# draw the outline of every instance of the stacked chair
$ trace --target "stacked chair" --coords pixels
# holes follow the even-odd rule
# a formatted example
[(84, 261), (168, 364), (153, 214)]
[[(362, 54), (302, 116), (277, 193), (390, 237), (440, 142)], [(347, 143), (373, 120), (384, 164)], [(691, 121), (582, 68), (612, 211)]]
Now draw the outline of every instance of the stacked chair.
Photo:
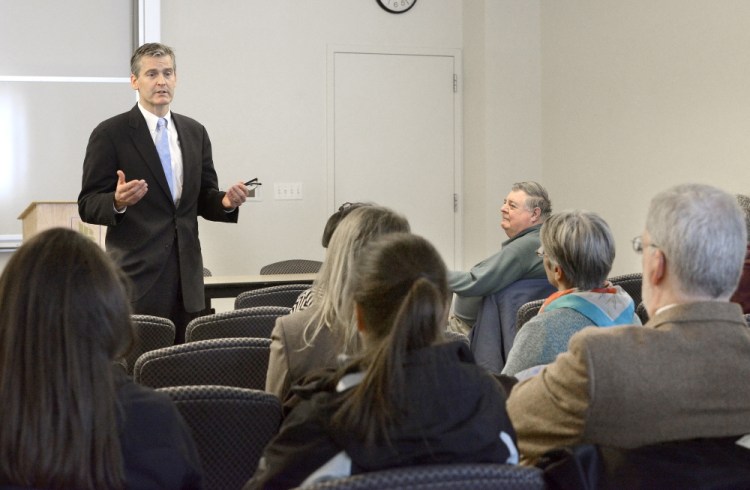
[(254, 473), (263, 450), (279, 429), (282, 417), (281, 403), (276, 396), (264, 391), (271, 343), (270, 335), (277, 317), (288, 314), (294, 301), (307, 284), (296, 287), (267, 288), (278, 297), (280, 292), (292, 299), (290, 306), (281, 306), (279, 300), (266, 301), (271, 295), (254, 295), (255, 306), (202, 316), (194, 319), (187, 326), (185, 344), (174, 345), (175, 328), (168, 319), (133, 317), (139, 333), (135, 351), (123, 362), (136, 382), (165, 393), (171, 397), (191, 430), (202, 461), (204, 473), (203, 489), (239, 489)]
[(546, 488), (541, 470), (537, 468), (498, 464), (463, 463), (461, 464), (435, 465), (425, 465), (390, 469), (360, 474), (336, 480), (323, 481), (304, 488), (311, 490), (377, 490), (381, 489), (398, 490), (423, 490), (437, 488), (444, 490), (492, 490), (497, 489), (520, 490), (534, 490)]
[(199, 453), (204, 473), (203, 488), (207, 490), (225, 490), (240, 489), (254, 473), (264, 448), (279, 429), (282, 418), (281, 404), (274, 395), (258, 390), (247, 389), (225, 386), (206, 385), (202, 386), (178, 386), (158, 389), (171, 397), (191, 431)]
[(630, 295), (636, 305), (640, 304), (642, 300), (642, 294), (641, 290), (642, 284), (642, 273), (633, 273), (629, 274), (614, 276), (607, 279), (614, 285), (619, 285)]
[(322, 265), (321, 261), (302, 259), (292, 259), (290, 260), (284, 260), (265, 265), (260, 270), (260, 275), (283, 274), (294, 274), (317, 273)]
[(260, 306), (251, 308), (245, 308), (203, 316), (193, 319), (186, 327), (186, 342), (219, 338), (242, 337), (270, 338), (277, 317), (291, 313), (291, 308), (278, 306)]
[(520, 330), (526, 322), (538, 314), (545, 300), (546, 299), (539, 299), (524, 304), (519, 308), (517, 312), (516, 327), (516, 331)]
[(291, 308), (295, 303), (300, 294), (311, 287), (307, 284), (287, 284), (262, 288), (244, 292), (238, 295), (235, 300), (234, 309), (239, 309), (264, 306), (275, 306)]
[(152, 350), (174, 345), (175, 337), (175, 326), (173, 322), (166, 318), (148, 315), (131, 315), (131, 320), (133, 324), (135, 333), (135, 338), (133, 347), (125, 359), (125, 364), (128, 374), (132, 375), (136, 360), (144, 353)]
[(271, 340), (267, 338), (222, 338), (189, 342), (148, 352), (139, 357), (135, 364), (133, 375), (135, 382), (154, 388), (189, 385), (220, 385), (261, 390), (265, 389), (265, 381), (268, 364)]

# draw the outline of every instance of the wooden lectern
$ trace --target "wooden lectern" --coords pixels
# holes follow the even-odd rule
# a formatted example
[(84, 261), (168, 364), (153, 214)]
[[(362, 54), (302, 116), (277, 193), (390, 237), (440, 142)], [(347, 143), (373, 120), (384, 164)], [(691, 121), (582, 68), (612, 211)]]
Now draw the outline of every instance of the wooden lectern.
[(78, 212), (78, 206), (76, 202), (64, 202), (58, 201), (54, 202), (34, 201), (22, 212), (18, 219), (22, 220), (23, 236), (24, 242), (36, 234), (44, 230), (55, 227), (64, 227), (73, 229), (82, 233), (96, 242), (103, 248), (105, 247), (106, 226), (88, 224), (82, 221)]

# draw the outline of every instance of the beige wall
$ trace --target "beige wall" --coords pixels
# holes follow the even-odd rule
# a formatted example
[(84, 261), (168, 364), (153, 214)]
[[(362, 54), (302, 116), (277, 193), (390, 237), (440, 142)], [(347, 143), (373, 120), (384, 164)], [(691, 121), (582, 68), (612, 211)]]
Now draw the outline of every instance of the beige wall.
[(750, 65), (747, 52), (750, 45), (750, 3), (742, 0), (716, 2), (705, 0), (604, 0), (558, 0), (541, 2), (543, 177), (558, 208), (585, 208), (599, 212), (611, 225), (617, 241), (618, 253), (613, 273), (640, 271), (640, 260), (631, 250), (629, 240), (642, 231), (648, 200), (658, 191), (675, 184), (692, 181), (713, 184), (735, 193), (750, 193)]
[(326, 48), (331, 45), (461, 49), (465, 60), (461, 79), (464, 101), (464, 267), (468, 267), (496, 250), (505, 237), (499, 226), (499, 208), (513, 181), (541, 178), (541, 62), (540, 3), (505, 0), (433, 0), (420, 2), (408, 15), (387, 15), (372, 1), (331, 0), (322, 4), (315, 2), (264, 2), (226, 1), (219, 10), (209, 3), (196, 0), (163, 0), (162, 40), (179, 48), (180, 81), (174, 109), (195, 116), (210, 129), (219, 175), (226, 182), (233, 175), (263, 175), (268, 182), (302, 180), (306, 194), (303, 202), (256, 202), (244, 209), (239, 227), (201, 222), (202, 238), (207, 265), (220, 274), (232, 273), (237, 266), (253, 272), (266, 262), (293, 256), (322, 257), (323, 252), (317, 244), (323, 223), (331, 211), (325, 207), (325, 124)]
[[(264, 183), (265, 200), (242, 207), (238, 226), (203, 222), (200, 226), (205, 264), (216, 274), (255, 273), (266, 263), (289, 258), (323, 259), (323, 251), (320, 238), (325, 221), (333, 210), (327, 207), (327, 138), (326, 127), (327, 54), (330, 46), (448, 49), (462, 49), (463, 4), (454, 0), (422, 0), (408, 14), (396, 15), (385, 13), (374, 0), (271, 1), (222, 0), (221, 5), (201, 0), (162, 0), (162, 41), (176, 47), (178, 59), (178, 86), (173, 109), (196, 118), (207, 127), (213, 144), (215, 163), (222, 187), (233, 181), (259, 176)], [(274, 201), (271, 196), (273, 182), (302, 182), (304, 199), (297, 201)]]
[[(493, 252), (504, 237), (498, 226), (499, 206), (513, 181), (538, 178), (549, 188), (556, 210), (577, 207), (595, 210), (611, 223), (619, 250), (613, 273), (624, 273), (641, 269), (628, 241), (641, 232), (648, 200), (656, 191), (683, 181), (709, 182), (733, 192), (750, 193), (750, 83), (750, 63), (746, 62), (750, 38), (750, 2), (739, 0), (633, 0), (625, 2), (612, 0), (421, 0), (411, 13), (400, 16), (385, 14), (373, 0), (281, 1), (269, 2), (230, 0), (217, 4), (196, 0), (162, 0), (163, 41), (177, 46), (181, 76), (174, 109), (201, 119), (211, 134), (221, 185), (262, 174), (268, 181), (303, 181), (306, 200), (245, 208), (240, 226), (201, 223), (205, 262), (218, 274), (254, 272), (264, 263), (283, 256), (323, 257), (318, 236), (329, 211), (325, 206), (326, 49), (329, 44), (462, 49), (463, 56), (464, 136), (464, 266), (468, 266)], [(57, 189), (56, 182), (40, 182), (39, 189)], [(85, 121), (86, 133), (99, 121)], [(3, 210), (15, 219), (19, 209)]]
[(483, 2), (464, 1), (465, 17), (464, 28), (465, 100), (465, 156), (464, 160), (466, 205), (465, 214), (465, 266), (469, 267), (497, 250), (501, 242), (507, 239), (500, 227), (500, 208), (513, 183), (525, 180), (542, 180), (541, 144), (541, 64), (540, 7), (538, 2), (488, 0)]

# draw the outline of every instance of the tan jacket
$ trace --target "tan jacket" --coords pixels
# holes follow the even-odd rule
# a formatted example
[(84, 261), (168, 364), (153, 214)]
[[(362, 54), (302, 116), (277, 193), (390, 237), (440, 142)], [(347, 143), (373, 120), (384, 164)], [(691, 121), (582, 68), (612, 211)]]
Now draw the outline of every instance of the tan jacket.
[(266, 391), (274, 394), (283, 402), (288, 394), (290, 387), (302, 377), (320, 368), (337, 368), (337, 356), (341, 349), (339, 339), (327, 328), (322, 328), (309, 347), (303, 336), (303, 332), (313, 313), (315, 308), (308, 308), (277, 319), (271, 335), (272, 341), (266, 383)]
[(674, 306), (659, 313), (643, 327), (587, 328), (570, 338), (569, 349), (537, 375), (515, 386), (506, 405), (518, 437), (519, 447), (526, 463), (531, 463), (546, 451), (555, 447), (583, 442), (605, 444), (625, 448), (671, 440), (738, 435), (750, 432), (750, 331), (737, 304), (725, 302), (700, 302)]

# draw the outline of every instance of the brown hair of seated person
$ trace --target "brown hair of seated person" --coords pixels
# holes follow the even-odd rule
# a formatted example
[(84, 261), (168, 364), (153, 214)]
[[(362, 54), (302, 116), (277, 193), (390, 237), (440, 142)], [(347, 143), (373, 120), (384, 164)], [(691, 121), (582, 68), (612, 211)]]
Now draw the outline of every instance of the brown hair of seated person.
[(25, 243), (12, 255), (0, 277), (0, 418), (0, 483), (41, 488), (125, 488), (124, 472), (117, 421), (116, 384), (112, 367), (114, 361), (130, 347), (133, 335), (124, 276), (100, 247), (84, 235), (68, 229), (54, 228), (38, 234)]
[(364, 206), (368, 206), (375, 205), (371, 203), (357, 202), (352, 203), (346, 202), (339, 207), (337, 211), (330, 216), (327, 221), (322, 235), (321, 242), (323, 248), (328, 248), (330, 241), (335, 230), (339, 224), (350, 212), (359, 207)]
[(363, 332), (364, 348), (359, 365), (367, 370), (363, 381), (353, 388), (351, 394), (333, 416), (333, 424), (342, 430), (350, 431), (369, 442), (382, 440), (386, 437), (388, 426), (398, 421), (399, 413), (393, 408), (401, 405), (405, 395), (405, 383), (404, 362), (409, 351), (429, 346), (442, 339), (442, 328), (447, 320), (450, 296), (446, 280), (446, 268), (436, 249), (426, 239), (407, 233), (396, 233), (382, 236), (363, 251), (354, 270), (353, 287), (359, 328)]

